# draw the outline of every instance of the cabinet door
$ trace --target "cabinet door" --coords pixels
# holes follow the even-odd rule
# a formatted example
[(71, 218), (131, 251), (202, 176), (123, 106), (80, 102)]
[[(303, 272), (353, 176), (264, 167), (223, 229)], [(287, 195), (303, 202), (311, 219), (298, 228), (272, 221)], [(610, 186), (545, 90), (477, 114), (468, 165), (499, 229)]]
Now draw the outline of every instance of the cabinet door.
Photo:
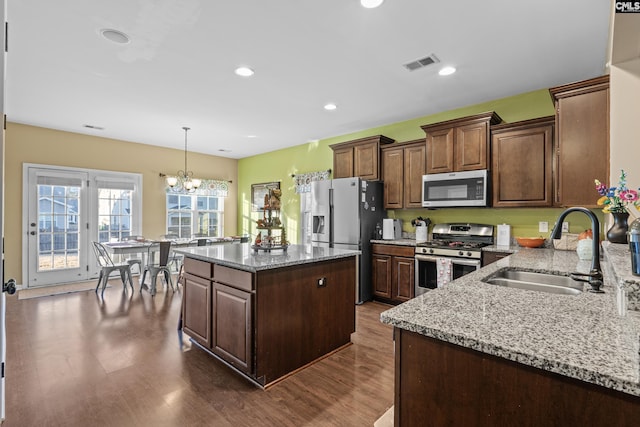
[(353, 177), (354, 169), (354, 158), (353, 147), (347, 147), (345, 148), (338, 148), (334, 149), (333, 156), (333, 178), (340, 178)]
[(186, 273), (185, 272), (183, 284), (183, 331), (199, 343), (207, 348), (211, 348), (211, 282), (205, 279)]
[(384, 185), (384, 190), (383, 194), (384, 200), (384, 207), (388, 209), (397, 209), (403, 207), (403, 155), (404, 151), (401, 147), (382, 151), (382, 178)]
[(422, 208), (422, 177), (426, 172), (426, 144), (423, 143), (418, 145), (404, 148), (404, 185), (403, 196), (405, 208)]
[(558, 206), (575, 206), (596, 207), (597, 196), (594, 189), (594, 179), (598, 179), (604, 182), (609, 182), (609, 110), (608, 106), (609, 92), (608, 88), (602, 90), (561, 98), (556, 101), (558, 182), (556, 197)]
[(212, 310), (213, 314), (212, 328), (212, 351), (219, 356), (240, 370), (248, 373), (252, 373), (252, 294), (214, 281), (213, 286)]
[(354, 146), (353, 176), (368, 180), (377, 180), (380, 178), (379, 173), (379, 145), (376, 143), (367, 143)]
[(530, 128), (518, 129), (492, 134), (492, 159), (493, 207), (515, 207), (552, 206), (552, 148), (553, 124), (548, 124)]
[(372, 267), (373, 273), (372, 277), (373, 283), (373, 292), (375, 296), (390, 299), (392, 296), (391, 286), (392, 280), (392, 273), (391, 256), (387, 255), (372, 255)]
[(501, 252), (491, 252), (483, 251), (482, 254), (482, 265), (483, 267), (492, 263), (496, 262), (501, 259), (511, 255), (511, 253)]
[(478, 170), (487, 169), (487, 143), (488, 123), (482, 122), (457, 127), (455, 137), (455, 171)]
[(414, 288), (415, 275), (414, 264), (414, 258), (394, 257), (393, 260), (393, 271), (392, 278), (393, 282), (392, 289), (393, 295), (392, 300), (404, 302), (414, 297), (415, 293)]
[(435, 173), (452, 172), (454, 167), (454, 128), (446, 128), (446, 129), (431, 131), (426, 135), (427, 163), (426, 173)]

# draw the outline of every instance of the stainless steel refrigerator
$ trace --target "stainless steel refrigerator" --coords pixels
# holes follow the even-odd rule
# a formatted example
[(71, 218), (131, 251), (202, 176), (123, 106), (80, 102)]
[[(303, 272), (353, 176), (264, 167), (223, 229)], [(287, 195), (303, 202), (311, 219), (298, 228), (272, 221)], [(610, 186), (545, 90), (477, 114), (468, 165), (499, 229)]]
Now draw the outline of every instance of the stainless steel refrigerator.
[(358, 258), (359, 265), (356, 292), (356, 302), (359, 304), (372, 298), (373, 293), (372, 289), (371, 240), (374, 235), (376, 224), (381, 223), (384, 216), (383, 201), (383, 183), (376, 181), (366, 181), (359, 178), (343, 178), (330, 180), (313, 182), (311, 187), (312, 245), (345, 249), (360, 250), (361, 254)]

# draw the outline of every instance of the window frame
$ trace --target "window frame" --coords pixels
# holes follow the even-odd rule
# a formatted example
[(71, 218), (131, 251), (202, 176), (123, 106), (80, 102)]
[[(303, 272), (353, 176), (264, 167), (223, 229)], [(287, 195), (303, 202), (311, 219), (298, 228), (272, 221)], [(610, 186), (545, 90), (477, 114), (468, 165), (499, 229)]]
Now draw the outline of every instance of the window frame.
[[(191, 238), (196, 235), (210, 237), (224, 237), (224, 196), (215, 196), (204, 194), (198, 194), (197, 190), (192, 193), (180, 193), (167, 191), (165, 201), (165, 216), (166, 222), (165, 226), (166, 234), (176, 234), (181, 238)], [(203, 233), (200, 228), (200, 213), (213, 213), (218, 216), (217, 235), (211, 235), (207, 232)], [(169, 197), (179, 197), (178, 206), (180, 207), (181, 202), (180, 198), (187, 197), (190, 199), (190, 209), (170, 209)], [(180, 218), (188, 214), (190, 223), (189, 226), (190, 232), (188, 236), (184, 235), (183, 229), (187, 225), (182, 225), (180, 220), (177, 225), (172, 224), (171, 217), (172, 213)], [(218, 205), (216, 209), (198, 209), (198, 198), (216, 199)]]

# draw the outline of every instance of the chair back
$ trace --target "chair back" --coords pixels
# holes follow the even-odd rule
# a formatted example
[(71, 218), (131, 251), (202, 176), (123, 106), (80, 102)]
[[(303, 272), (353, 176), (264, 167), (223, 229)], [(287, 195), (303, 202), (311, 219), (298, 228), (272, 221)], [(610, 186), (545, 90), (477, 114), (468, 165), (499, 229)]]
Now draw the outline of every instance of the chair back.
[(95, 255), (100, 266), (102, 267), (115, 266), (107, 250), (104, 245), (95, 241), (91, 243), (93, 243), (93, 247)]
[(159, 244), (159, 261), (158, 265), (162, 267), (163, 267), (167, 266), (172, 242), (170, 241), (161, 241)]

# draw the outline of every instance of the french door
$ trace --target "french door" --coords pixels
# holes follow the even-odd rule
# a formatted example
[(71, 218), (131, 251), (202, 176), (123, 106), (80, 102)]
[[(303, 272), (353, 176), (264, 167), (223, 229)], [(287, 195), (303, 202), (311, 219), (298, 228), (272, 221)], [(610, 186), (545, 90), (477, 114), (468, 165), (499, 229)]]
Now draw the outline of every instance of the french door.
[(28, 170), (28, 221), (27, 228), (28, 254), (26, 258), (28, 265), (28, 280), (26, 284), (28, 288), (60, 283), (87, 280), (89, 276), (88, 265), (88, 257), (90, 240), (88, 234), (89, 213), (88, 209), (88, 176), (86, 172), (58, 169), (49, 169), (31, 166)]
[(98, 268), (91, 244), (93, 240), (103, 242), (121, 239), (130, 235), (142, 235), (141, 222), (141, 175), (115, 172), (26, 164), (23, 169), (23, 179), (25, 191), (23, 210), (26, 214), (23, 221), (25, 233), (23, 244), (23, 285), (28, 288), (88, 280), (98, 276)]

